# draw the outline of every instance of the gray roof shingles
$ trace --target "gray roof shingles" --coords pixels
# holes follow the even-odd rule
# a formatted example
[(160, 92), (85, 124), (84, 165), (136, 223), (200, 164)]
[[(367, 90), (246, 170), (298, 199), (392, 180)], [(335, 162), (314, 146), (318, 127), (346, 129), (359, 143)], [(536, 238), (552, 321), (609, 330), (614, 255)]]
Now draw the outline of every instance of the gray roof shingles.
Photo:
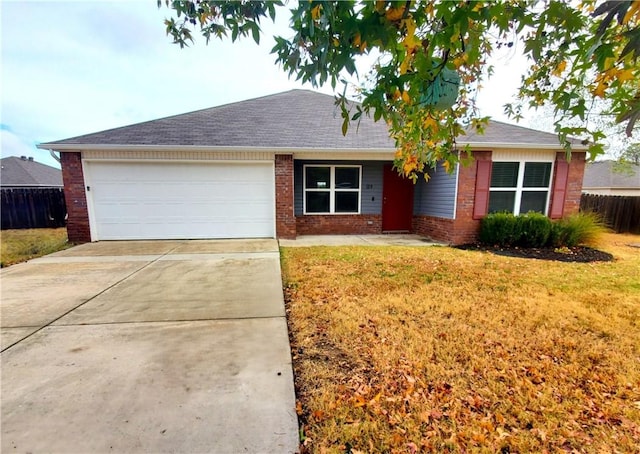
[(29, 159), (12, 156), (0, 160), (0, 185), (3, 187), (62, 187), (63, 185), (61, 170), (37, 162)]
[(615, 161), (597, 161), (586, 165), (583, 183), (583, 189), (598, 188), (627, 189), (640, 189), (640, 165), (629, 164), (629, 166), (621, 167), (617, 170)]
[[(68, 145), (131, 145), (245, 147), (309, 149), (393, 149), (394, 145), (388, 134), (384, 121), (374, 122), (370, 117), (363, 117), (359, 124), (352, 124), (347, 135), (343, 136), (341, 130), (342, 120), (339, 109), (335, 106), (334, 97), (308, 90), (293, 90), (285, 92), (131, 125), (44, 144), (40, 147), (55, 149)], [(486, 143), (546, 145), (559, 146), (557, 135), (508, 124), (491, 121), (484, 135), (471, 134), (460, 139), (460, 143)]]

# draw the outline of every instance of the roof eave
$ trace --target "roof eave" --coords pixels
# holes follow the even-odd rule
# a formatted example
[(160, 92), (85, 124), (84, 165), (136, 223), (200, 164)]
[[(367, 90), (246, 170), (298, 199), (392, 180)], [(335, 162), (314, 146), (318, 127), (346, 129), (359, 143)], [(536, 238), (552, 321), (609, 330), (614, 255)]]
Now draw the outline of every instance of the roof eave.
[[(469, 147), (475, 150), (488, 149), (522, 149), (563, 151), (563, 147), (559, 144), (547, 144), (525, 143), (513, 143), (491, 142), (459, 142), (460, 145)], [(588, 150), (588, 146), (580, 144), (572, 144), (572, 150), (581, 152)]]
[(394, 148), (343, 148), (299, 147), (265, 147), (243, 146), (210, 146), (188, 145), (141, 145), (119, 144), (69, 144), (41, 143), (36, 148), (61, 152), (88, 151), (163, 151), (214, 152), (226, 152), (247, 151), (281, 153), (293, 153), (297, 151), (312, 151), (319, 152), (326, 151), (330, 152), (341, 151), (349, 152), (360, 151), (386, 153), (393, 152)]
[[(335, 148), (313, 147), (262, 147), (240, 146), (211, 146), (189, 145), (142, 145), (120, 144), (68, 144), (42, 143), (36, 146), (40, 149), (61, 152), (94, 151), (169, 151), (209, 152), (214, 151), (221, 152), (248, 151), (280, 153), (301, 151), (328, 152), (354, 152), (363, 151), (377, 153), (388, 153), (396, 150), (392, 148)], [(459, 144), (477, 150), (482, 150), (498, 148), (551, 150), (562, 151), (562, 146), (553, 144), (512, 143), (490, 142), (468, 142)], [(574, 151), (586, 151), (589, 147), (577, 144), (572, 146)]]

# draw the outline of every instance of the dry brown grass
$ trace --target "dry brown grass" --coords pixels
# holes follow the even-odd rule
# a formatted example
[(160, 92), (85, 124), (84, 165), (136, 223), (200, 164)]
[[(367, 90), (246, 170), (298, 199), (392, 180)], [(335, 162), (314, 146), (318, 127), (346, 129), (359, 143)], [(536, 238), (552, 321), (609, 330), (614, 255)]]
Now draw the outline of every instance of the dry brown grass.
[(0, 267), (4, 267), (55, 252), (72, 246), (67, 239), (67, 235), (66, 228), (60, 228), (50, 229), (46, 228), (44, 229), (36, 229), (4, 230), (0, 231)]
[(615, 262), (578, 264), (503, 257), (484, 252), (458, 250), (445, 247), (421, 248), (383, 247), (283, 248), (283, 268), (304, 449), (313, 452), (636, 452), (640, 443), (640, 250), (626, 245), (640, 242), (640, 236), (607, 234), (602, 249), (615, 255)]

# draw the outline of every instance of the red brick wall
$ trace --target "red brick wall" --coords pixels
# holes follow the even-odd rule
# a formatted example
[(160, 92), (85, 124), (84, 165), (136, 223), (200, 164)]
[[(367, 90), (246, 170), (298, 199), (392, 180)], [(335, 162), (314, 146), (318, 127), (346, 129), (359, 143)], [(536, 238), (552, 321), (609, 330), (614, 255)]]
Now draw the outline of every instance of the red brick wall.
[[(563, 215), (565, 216), (577, 213), (579, 211), (585, 165), (586, 152), (572, 152), (569, 164), (569, 170)], [(558, 160), (566, 161), (566, 156), (564, 152), (558, 152), (556, 158)]]
[(451, 243), (452, 239), (454, 224), (455, 220), (423, 215), (417, 215), (413, 217), (413, 233), (430, 238), (434, 240), (447, 243)]
[(301, 235), (348, 234), (380, 234), (382, 231), (382, 215), (303, 215), (296, 217), (297, 233)]
[(67, 232), (69, 241), (75, 243), (83, 243), (91, 241), (91, 237), (83, 171), (80, 152), (60, 152), (65, 199), (68, 213), (67, 228)]
[(458, 177), (458, 191), (456, 203), (456, 218), (452, 227), (448, 242), (452, 244), (462, 244), (475, 242), (479, 233), (480, 225), (481, 220), (473, 220), (473, 214), (475, 199), (477, 161), (486, 160), (491, 160), (492, 156), (492, 151), (474, 151), (473, 154), (474, 159), (469, 166), (460, 165)]
[(296, 236), (296, 220), (294, 212), (294, 182), (293, 159), (293, 155), (275, 155), (275, 162), (276, 205), (276, 238), (294, 239)]

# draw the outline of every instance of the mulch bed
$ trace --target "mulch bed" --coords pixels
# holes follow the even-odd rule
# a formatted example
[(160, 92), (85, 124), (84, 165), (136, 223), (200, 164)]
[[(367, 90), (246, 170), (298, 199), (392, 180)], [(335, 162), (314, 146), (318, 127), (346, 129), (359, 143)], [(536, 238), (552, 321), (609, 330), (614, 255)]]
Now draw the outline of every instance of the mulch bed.
[(492, 247), (476, 244), (468, 244), (457, 247), (460, 249), (485, 251), (504, 256), (558, 261), (565, 262), (578, 262), (583, 263), (612, 261), (614, 256), (608, 253), (587, 247), (580, 246), (576, 247), (559, 249), (553, 248), (532, 248), (510, 247)]

